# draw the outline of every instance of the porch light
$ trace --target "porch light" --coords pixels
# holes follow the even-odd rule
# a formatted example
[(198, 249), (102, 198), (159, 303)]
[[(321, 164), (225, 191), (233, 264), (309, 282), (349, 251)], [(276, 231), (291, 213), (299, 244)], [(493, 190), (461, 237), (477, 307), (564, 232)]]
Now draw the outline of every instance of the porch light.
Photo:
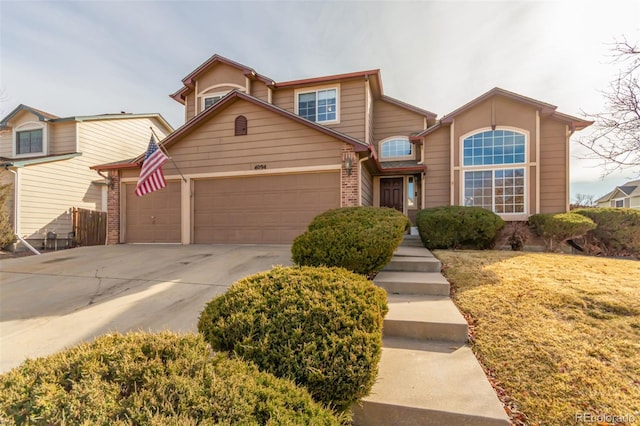
[(349, 176), (352, 174), (354, 161), (355, 161), (354, 157), (354, 153), (349, 152), (345, 152), (343, 155), (343, 163), (345, 170)]

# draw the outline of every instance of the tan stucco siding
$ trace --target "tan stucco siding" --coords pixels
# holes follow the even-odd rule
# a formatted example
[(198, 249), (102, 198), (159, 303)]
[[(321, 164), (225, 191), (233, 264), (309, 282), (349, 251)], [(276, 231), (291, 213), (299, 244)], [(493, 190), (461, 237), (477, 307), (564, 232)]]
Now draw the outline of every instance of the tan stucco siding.
[(450, 143), (449, 139), (450, 131), (449, 127), (443, 127), (425, 137), (424, 147), (426, 169), (426, 175), (424, 192), (425, 200), (425, 207), (436, 207), (450, 204)]
[(88, 169), (88, 165), (82, 157), (77, 157), (69, 160), (28, 166), (21, 169), (19, 181), (20, 189), (20, 234), (28, 238), (42, 238), (50, 231), (55, 232), (62, 237), (66, 237), (67, 233), (72, 231), (72, 222), (71, 207), (79, 207), (94, 210), (100, 210), (101, 194), (101, 188), (90, 182), (101, 178), (93, 171)]
[(340, 84), (340, 93), (339, 112), (340, 118), (339, 123), (333, 124), (327, 124), (327, 126), (353, 137), (363, 141), (365, 140), (365, 121), (366, 107), (365, 88), (362, 80), (349, 80)]
[(6, 130), (0, 131), (0, 157), (4, 157), (8, 158), (12, 157), (12, 153), (13, 149), (12, 147), (13, 141), (13, 137), (12, 130)]
[(212, 87), (220, 85), (228, 85), (246, 87), (246, 78), (241, 70), (222, 63), (219, 63), (214, 66), (197, 80), (198, 93), (203, 93)]
[(360, 202), (362, 206), (373, 206), (373, 179), (371, 174), (369, 170), (365, 166), (361, 166), (361, 198)]
[[(251, 103), (239, 100), (203, 124), (174, 145), (169, 148), (169, 152), (183, 174), (201, 174), (240, 171), (254, 172), (257, 165), (265, 165), (267, 170), (286, 168), (294, 168), (327, 165), (339, 165), (341, 161), (341, 143), (333, 138)], [(234, 136), (234, 120), (239, 115), (246, 116), (248, 125), (248, 134), (243, 136)], [(164, 169), (165, 175), (178, 174), (172, 163), (166, 163)], [(128, 170), (124, 176), (136, 176), (140, 172), (136, 170)]]
[(195, 116), (196, 115), (195, 94), (193, 93), (188, 95), (185, 98), (185, 122), (189, 120)]
[(72, 122), (66, 122), (54, 123), (49, 126), (49, 154), (52, 155), (72, 153), (77, 151), (76, 140), (76, 121)]
[(250, 88), (251, 92), (250, 93), (251, 95), (264, 101), (268, 101), (268, 89), (264, 82), (257, 80), (251, 82)]
[(272, 100), (273, 104), (290, 112), (295, 113), (295, 98), (294, 89), (278, 89), (273, 92), (272, 96)]
[[(424, 117), (418, 114), (384, 101), (376, 100), (373, 105), (373, 131), (376, 142), (394, 136), (409, 136), (411, 133), (423, 130), (424, 126)], [(379, 150), (377, 143), (375, 147)]]
[(568, 139), (566, 135), (567, 129), (565, 124), (561, 122), (553, 120), (542, 120), (541, 125), (540, 148), (540, 207), (541, 213), (550, 213), (563, 212), (567, 211), (569, 202), (568, 185), (568, 175), (567, 170), (569, 159), (567, 158), (568, 148)]

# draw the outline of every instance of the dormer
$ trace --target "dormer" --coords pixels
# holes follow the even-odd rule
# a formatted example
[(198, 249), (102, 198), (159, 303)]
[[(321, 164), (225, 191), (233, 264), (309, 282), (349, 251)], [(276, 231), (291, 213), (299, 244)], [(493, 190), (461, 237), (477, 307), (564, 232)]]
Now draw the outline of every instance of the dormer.
[(0, 156), (7, 158), (17, 158), (40, 157), (50, 155), (49, 141), (50, 135), (50, 121), (59, 117), (25, 105), (19, 105), (0, 122), (0, 131), (5, 132), (11, 132), (11, 137), (2, 137), (3, 145), (0, 149)]
[(185, 122), (191, 119), (216, 103), (226, 95), (235, 90), (248, 94), (271, 103), (271, 92), (274, 82), (270, 79), (259, 74), (253, 69), (218, 55), (214, 55), (188, 75), (182, 81), (183, 87), (170, 96), (185, 106)]

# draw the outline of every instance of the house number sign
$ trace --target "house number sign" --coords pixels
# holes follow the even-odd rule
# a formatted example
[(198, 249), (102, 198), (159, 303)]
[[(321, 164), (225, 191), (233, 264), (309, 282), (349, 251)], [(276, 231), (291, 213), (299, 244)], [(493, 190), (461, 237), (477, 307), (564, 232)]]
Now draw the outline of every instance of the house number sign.
[(267, 165), (265, 164), (258, 164), (254, 166), (254, 169), (257, 170), (263, 170), (267, 169)]

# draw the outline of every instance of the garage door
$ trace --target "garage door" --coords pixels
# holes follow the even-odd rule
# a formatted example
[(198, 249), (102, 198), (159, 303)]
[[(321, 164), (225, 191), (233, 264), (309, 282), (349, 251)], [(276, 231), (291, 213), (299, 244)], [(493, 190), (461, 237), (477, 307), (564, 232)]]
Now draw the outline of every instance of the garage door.
[(126, 184), (125, 227), (125, 242), (130, 243), (181, 243), (181, 214), (180, 199), (181, 186), (179, 182), (168, 182), (165, 188), (152, 192), (141, 197), (135, 195), (135, 184)]
[(194, 182), (194, 243), (291, 243), (296, 236), (304, 232), (312, 218), (323, 211), (340, 206), (340, 177), (338, 172), (233, 178), (198, 180)]

